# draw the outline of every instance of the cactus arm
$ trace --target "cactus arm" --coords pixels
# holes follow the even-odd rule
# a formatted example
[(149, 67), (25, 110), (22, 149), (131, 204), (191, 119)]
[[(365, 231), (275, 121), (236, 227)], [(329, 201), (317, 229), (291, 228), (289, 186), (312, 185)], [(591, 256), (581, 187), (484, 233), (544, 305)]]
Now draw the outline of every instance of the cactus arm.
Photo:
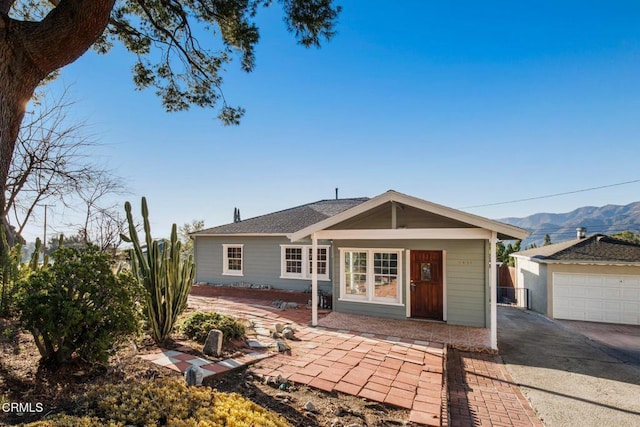
[(159, 241), (153, 241), (151, 234), (148, 205), (145, 198), (142, 198), (142, 206), (143, 226), (147, 251), (143, 252), (131, 212), (131, 206), (129, 202), (125, 203), (125, 209), (129, 226), (129, 236), (123, 236), (123, 240), (131, 242), (133, 246), (132, 253), (132, 267), (138, 280), (143, 284), (146, 290), (147, 312), (154, 340), (159, 344), (168, 338), (178, 317), (186, 307), (188, 297), (193, 281), (195, 270), (192, 257), (186, 260), (180, 258), (181, 243), (178, 238), (176, 224), (172, 226), (170, 239), (162, 241), (162, 249)]

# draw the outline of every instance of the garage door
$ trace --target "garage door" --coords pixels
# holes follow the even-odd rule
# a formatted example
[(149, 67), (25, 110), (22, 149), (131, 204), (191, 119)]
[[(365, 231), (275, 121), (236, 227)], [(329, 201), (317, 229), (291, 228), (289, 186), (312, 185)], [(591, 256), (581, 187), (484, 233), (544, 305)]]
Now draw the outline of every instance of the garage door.
[(562, 319), (626, 324), (640, 325), (640, 276), (612, 275), (553, 273), (553, 314), (555, 318)]

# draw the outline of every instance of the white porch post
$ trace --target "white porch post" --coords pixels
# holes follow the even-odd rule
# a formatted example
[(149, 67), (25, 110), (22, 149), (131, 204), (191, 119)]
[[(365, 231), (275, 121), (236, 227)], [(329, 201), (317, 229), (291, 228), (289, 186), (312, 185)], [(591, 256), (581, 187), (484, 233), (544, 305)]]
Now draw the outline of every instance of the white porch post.
[(496, 255), (497, 233), (495, 231), (491, 233), (490, 244), (490, 334), (491, 348), (497, 351), (497, 300), (497, 262)]
[(317, 244), (317, 234), (313, 232), (312, 237), (312, 299), (312, 326), (317, 326), (318, 322), (318, 281)]

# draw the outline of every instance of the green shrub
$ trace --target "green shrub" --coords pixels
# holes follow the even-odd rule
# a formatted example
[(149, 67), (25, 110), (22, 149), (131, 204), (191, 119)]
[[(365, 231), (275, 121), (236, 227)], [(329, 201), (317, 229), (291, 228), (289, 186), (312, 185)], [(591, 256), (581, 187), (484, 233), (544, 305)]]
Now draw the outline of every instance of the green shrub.
[(140, 426), (195, 427), (201, 426), (214, 427), (237, 427), (244, 426), (281, 427), (290, 426), (285, 419), (261, 407), (236, 393), (229, 394), (218, 392), (208, 387), (189, 387), (182, 380), (164, 379), (157, 381), (146, 381), (138, 383), (100, 386), (95, 387), (86, 394), (82, 402), (78, 402), (84, 416), (78, 418), (67, 415), (59, 415), (47, 421), (42, 421), (28, 425), (29, 427), (114, 426), (136, 425)]
[(225, 340), (240, 339), (244, 338), (245, 332), (245, 326), (234, 318), (215, 312), (196, 312), (183, 322), (180, 330), (187, 336), (197, 342), (204, 343), (210, 330), (217, 329), (223, 332), (223, 336)]
[(3, 227), (0, 227), (0, 316), (4, 316), (8, 317), (14, 314), (16, 306), (16, 296), (18, 293), (18, 286), (20, 274), (20, 269), (22, 254), (22, 248), (20, 242), (12, 247), (9, 247)]
[(106, 361), (114, 346), (118, 341), (136, 331), (138, 327), (138, 315), (133, 297), (138, 284), (131, 274), (121, 274), (117, 276), (111, 271), (111, 258), (93, 245), (81, 249), (61, 247), (52, 254), (53, 264), (31, 271), (24, 280), (19, 301), (22, 322), (33, 335), (43, 361), (58, 364), (70, 362), (75, 354), (87, 362)]
[(84, 416), (82, 417), (66, 415), (56, 415), (47, 419), (27, 424), (28, 427), (124, 427), (124, 423), (104, 422), (95, 417), (88, 417)]

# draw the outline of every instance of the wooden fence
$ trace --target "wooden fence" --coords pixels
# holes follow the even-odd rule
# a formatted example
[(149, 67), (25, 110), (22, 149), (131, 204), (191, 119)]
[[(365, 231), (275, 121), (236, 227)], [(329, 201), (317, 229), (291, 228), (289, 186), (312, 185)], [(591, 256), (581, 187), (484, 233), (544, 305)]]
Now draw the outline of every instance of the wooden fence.
[(514, 288), (516, 281), (516, 271), (514, 267), (510, 267), (505, 265), (503, 265), (498, 268), (498, 287), (509, 287)]

